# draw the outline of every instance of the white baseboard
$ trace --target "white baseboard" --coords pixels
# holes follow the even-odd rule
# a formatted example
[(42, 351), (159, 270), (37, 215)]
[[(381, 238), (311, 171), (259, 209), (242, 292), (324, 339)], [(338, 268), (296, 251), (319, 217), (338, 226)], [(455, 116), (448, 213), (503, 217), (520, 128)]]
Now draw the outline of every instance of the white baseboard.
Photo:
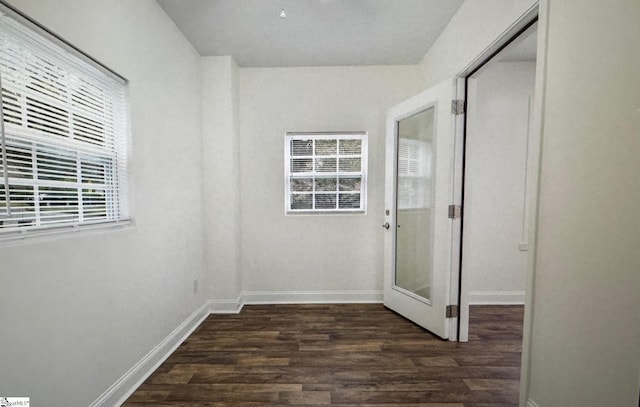
[(235, 299), (229, 300), (210, 300), (207, 304), (209, 313), (218, 314), (236, 314), (240, 312), (244, 304), (242, 294)]
[(208, 303), (209, 312), (214, 314), (239, 313), (246, 304), (252, 305), (265, 304), (292, 304), (325, 303), (382, 303), (382, 291), (329, 291), (307, 292), (296, 292), (288, 291), (284, 292), (262, 291), (244, 291), (236, 299), (224, 300), (210, 300)]
[(163, 340), (138, 362), (96, 400), (89, 407), (114, 406), (120, 406), (178, 347), (200, 324), (210, 313), (208, 304), (205, 304), (192, 314)]
[(249, 291), (242, 293), (242, 300), (243, 304), (293, 304), (316, 303), (382, 303), (382, 291), (330, 291), (308, 292), (269, 292)]
[(209, 314), (222, 314), (239, 313), (245, 304), (285, 304), (308, 303), (382, 303), (382, 291), (323, 291), (321, 292), (244, 292), (235, 299), (227, 300), (210, 300), (191, 315), (160, 343), (154, 348), (90, 405), (90, 407), (119, 406), (125, 402), (135, 391), (179, 346), (200, 324)]
[(468, 295), (469, 305), (524, 305), (525, 301), (525, 291), (471, 291)]
[(526, 403), (526, 407), (539, 407), (538, 404), (533, 401), (534, 400), (529, 399)]

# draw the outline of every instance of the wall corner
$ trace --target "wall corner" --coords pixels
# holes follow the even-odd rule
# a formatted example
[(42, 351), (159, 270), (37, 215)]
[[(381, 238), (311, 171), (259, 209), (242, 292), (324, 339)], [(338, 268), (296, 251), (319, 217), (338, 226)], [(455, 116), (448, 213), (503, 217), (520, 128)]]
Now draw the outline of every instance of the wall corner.
[(206, 280), (206, 297), (215, 300), (238, 296), (241, 290), (239, 273), (240, 259), (240, 163), (238, 131), (239, 125), (238, 66), (230, 55), (218, 57), (201, 57), (200, 66), (201, 98), (201, 112), (203, 188), (204, 209), (203, 218), (204, 252)]

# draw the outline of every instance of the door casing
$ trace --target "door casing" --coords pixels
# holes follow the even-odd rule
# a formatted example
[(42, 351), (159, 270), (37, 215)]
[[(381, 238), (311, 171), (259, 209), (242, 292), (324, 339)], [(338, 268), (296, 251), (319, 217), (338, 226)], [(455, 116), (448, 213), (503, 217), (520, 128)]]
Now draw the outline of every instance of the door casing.
[[(529, 386), (530, 349), (532, 329), (532, 306), (534, 294), (537, 242), (537, 223), (539, 208), (540, 148), (543, 138), (542, 134), (544, 119), (544, 102), (546, 87), (546, 54), (549, 19), (549, 0), (538, 0), (518, 18), (500, 35), (461, 70), (456, 76), (457, 80), (465, 81), (473, 72), (494, 56), (522, 31), (536, 19), (538, 23), (537, 42), (537, 52), (534, 95), (530, 129), (530, 154), (535, 158), (530, 161), (527, 173), (527, 191), (529, 211), (529, 239), (523, 334), (520, 381), (519, 405), (523, 407), (527, 405)], [(458, 241), (460, 245), (456, 254), (454, 250), (452, 265), (452, 298), (457, 298), (460, 305), (461, 286), (465, 278), (461, 265), (462, 241), (461, 237), (464, 215), (459, 230), (460, 234)], [(469, 309), (460, 308), (459, 317), (456, 322), (460, 325), (464, 324), (468, 334)], [(463, 177), (455, 177), (461, 180), (460, 185), (454, 185), (454, 191), (459, 194), (464, 214)], [(464, 173), (464, 149), (461, 145), (461, 159), (455, 161), (461, 165), (455, 170)], [(462, 334), (462, 328), (458, 327), (457, 332)], [(464, 136), (461, 144), (464, 144)]]

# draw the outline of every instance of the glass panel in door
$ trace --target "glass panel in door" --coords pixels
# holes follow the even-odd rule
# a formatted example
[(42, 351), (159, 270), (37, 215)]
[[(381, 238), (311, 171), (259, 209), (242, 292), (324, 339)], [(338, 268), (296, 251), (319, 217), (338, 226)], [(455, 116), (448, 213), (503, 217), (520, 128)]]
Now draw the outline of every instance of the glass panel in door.
[(432, 187), (431, 183), (433, 163), (432, 145), (434, 138), (434, 120), (435, 106), (398, 121), (396, 188), (396, 210), (397, 228), (396, 233), (395, 286), (422, 301), (429, 303), (431, 298), (432, 266), (431, 260), (433, 227), (431, 205)]

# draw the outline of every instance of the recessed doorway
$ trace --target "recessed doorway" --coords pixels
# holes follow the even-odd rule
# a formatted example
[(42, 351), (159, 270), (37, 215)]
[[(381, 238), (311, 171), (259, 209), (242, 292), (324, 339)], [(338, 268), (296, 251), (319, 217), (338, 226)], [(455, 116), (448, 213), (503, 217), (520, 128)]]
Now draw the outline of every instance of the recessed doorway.
[(537, 161), (536, 150), (532, 145), (535, 141), (531, 134), (531, 125), (536, 75), (537, 23), (534, 22), (519, 34), (503, 49), (466, 76), (467, 103), (465, 141), (463, 211), (460, 300), (460, 341), (466, 341), (475, 334), (468, 331), (469, 305), (524, 305), (527, 283), (529, 220), (529, 202), (534, 191), (531, 172)]

